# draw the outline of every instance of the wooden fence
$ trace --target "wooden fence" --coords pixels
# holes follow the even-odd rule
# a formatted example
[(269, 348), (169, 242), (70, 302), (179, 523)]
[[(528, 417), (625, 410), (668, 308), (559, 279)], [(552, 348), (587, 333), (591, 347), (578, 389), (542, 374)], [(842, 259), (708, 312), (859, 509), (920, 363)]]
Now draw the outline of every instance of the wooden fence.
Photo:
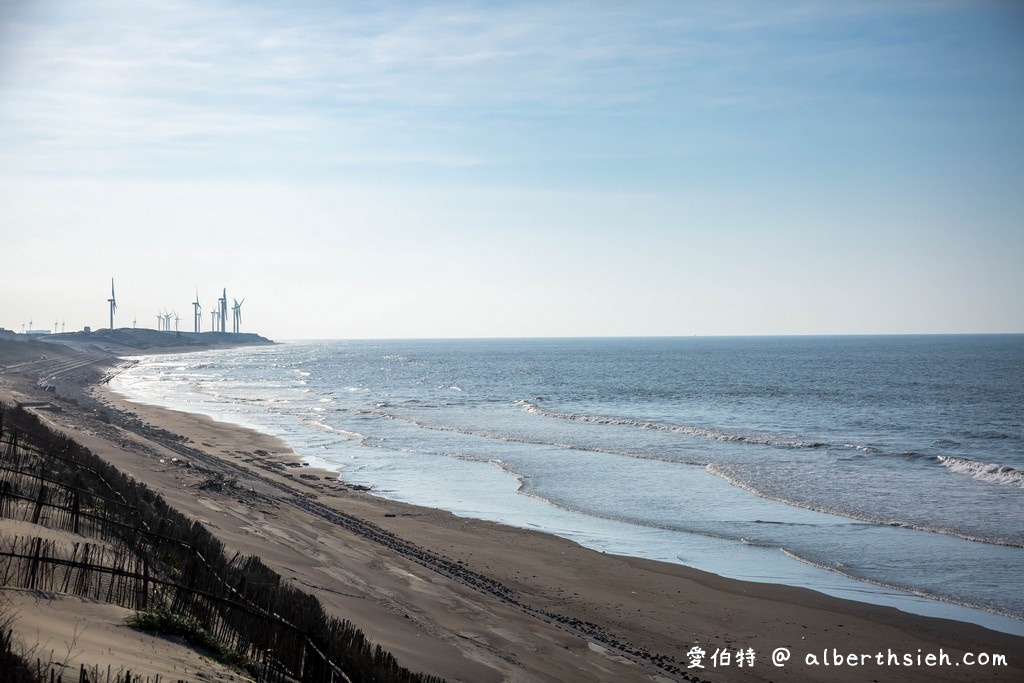
[(0, 538), (0, 585), (68, 593), (142, 610), (159, 605), (199, 624), (226, 648), (259, 665), (261, 680), (418, 682), (438, 683), (441, 679), (408, 672), (387, 652), (371, 645), (352, 623), (327, 616), (318, 600), (286, 583), (255, 556), (227, 558), (222, 544), (197, 522), (191, 522), (144, 485), (136, 483), (70, 438), (50, 431), (29, 412), (0, 404), (0, 516), (77, 534), (91, 540), (71, 543), (27, 537)]

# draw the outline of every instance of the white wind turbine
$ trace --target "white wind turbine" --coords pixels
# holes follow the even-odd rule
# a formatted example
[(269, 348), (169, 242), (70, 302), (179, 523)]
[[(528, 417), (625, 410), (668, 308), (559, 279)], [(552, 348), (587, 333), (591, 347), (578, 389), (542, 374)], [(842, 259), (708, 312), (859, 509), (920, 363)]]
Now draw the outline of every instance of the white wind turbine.
[(194, 310), (194, 332), (198, 334), (201, 332), (201, 316), (202, 310), (198, 294), (198, 289), (196, 289), (196, 300), (192, 303)]
[(114, 313), (116, 310), (116, 299), (114, 291), (114, 280), (112, 277), (111, 284), (111, 297), (108, 301), (110, 308), (110, 326), (109, 328), (112, 332), (114, 328)]
[(241, 318), (241, 307), (245, 299), (240, 302), (237, 299), (233, 300), (234, 304), (232, 308), (233, 314), (233, 332), (237, 334), (240, 330)]
[(219, 326), (222, 333), (226, 331), (227, 305), (226, 288), (224, 288), (222, 296), (218, 301), (219, 305)]

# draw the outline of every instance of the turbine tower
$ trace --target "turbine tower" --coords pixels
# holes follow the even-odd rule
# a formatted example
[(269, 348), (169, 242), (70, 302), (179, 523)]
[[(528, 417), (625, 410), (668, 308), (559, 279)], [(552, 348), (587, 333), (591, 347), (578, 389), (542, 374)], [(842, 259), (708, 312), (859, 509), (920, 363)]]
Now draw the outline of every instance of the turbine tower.
[(111, 284), (111, 297), (108, 301), (110, 308), (110, 326), (109, 328), (112, 332), (114, 328), (114, 313), (116, 309), (116, 299), (114, 291), (114, 281), (112, 277)]
[(232, 308), (233, 314), (233, 331), (236, 335), (240, 331), (241, 315), (241, 307), (245, 299), (240, 302), (236, 299), (234, 300), (234, 304)]
[(219, 303), (219, 322), (220, 332), (226, 332), (227, 305), (226, 288), (224, 288), (222, 296), (218, 301)]
[(196, 300), (192, 304), (194, 308), (194, 330), (197, 334), (201, 332), (201, 306), (198, 295), (198, 290), (196, 290)]
[(172, 313), (174, 319), (175, 327), (176, 334), (179, 330), (179, 326), (180, 318), (177, 314), (175, 310)]

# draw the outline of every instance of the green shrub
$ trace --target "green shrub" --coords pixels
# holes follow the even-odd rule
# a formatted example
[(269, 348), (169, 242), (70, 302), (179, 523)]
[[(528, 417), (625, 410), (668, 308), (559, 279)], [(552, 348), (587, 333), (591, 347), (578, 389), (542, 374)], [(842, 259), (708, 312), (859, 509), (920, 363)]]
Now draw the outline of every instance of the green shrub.
[(146, 610), (138, 611), (126, 618), (126, 624), (135, 629), (155, 634), (179, 636), (192, 646), (199, 647), (211, 652), (217, 661), (235, 667), (253, 675), (258, 674), (258, 665), (242, 655), (222, 645), (197, 621), (171, 612), (164, 606), (158, 605)]

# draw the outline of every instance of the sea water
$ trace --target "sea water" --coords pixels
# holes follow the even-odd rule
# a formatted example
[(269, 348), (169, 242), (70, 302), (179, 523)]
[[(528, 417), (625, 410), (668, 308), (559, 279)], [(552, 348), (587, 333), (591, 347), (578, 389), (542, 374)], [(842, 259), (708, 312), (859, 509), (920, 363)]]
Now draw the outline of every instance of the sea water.
[(313, 465), (335, 468), (345, 481), (370, 486), (376, 495), (561, 535), (602, 551), (682, 563), (736, 578), (800, 585), (836, 595), (1024, 633), (1024, 335), (676, 338), (368, 341), (315, 341), (148, 357), (116, 377), (111, 386), (131, 399), (204, 414), (280, 436)]

